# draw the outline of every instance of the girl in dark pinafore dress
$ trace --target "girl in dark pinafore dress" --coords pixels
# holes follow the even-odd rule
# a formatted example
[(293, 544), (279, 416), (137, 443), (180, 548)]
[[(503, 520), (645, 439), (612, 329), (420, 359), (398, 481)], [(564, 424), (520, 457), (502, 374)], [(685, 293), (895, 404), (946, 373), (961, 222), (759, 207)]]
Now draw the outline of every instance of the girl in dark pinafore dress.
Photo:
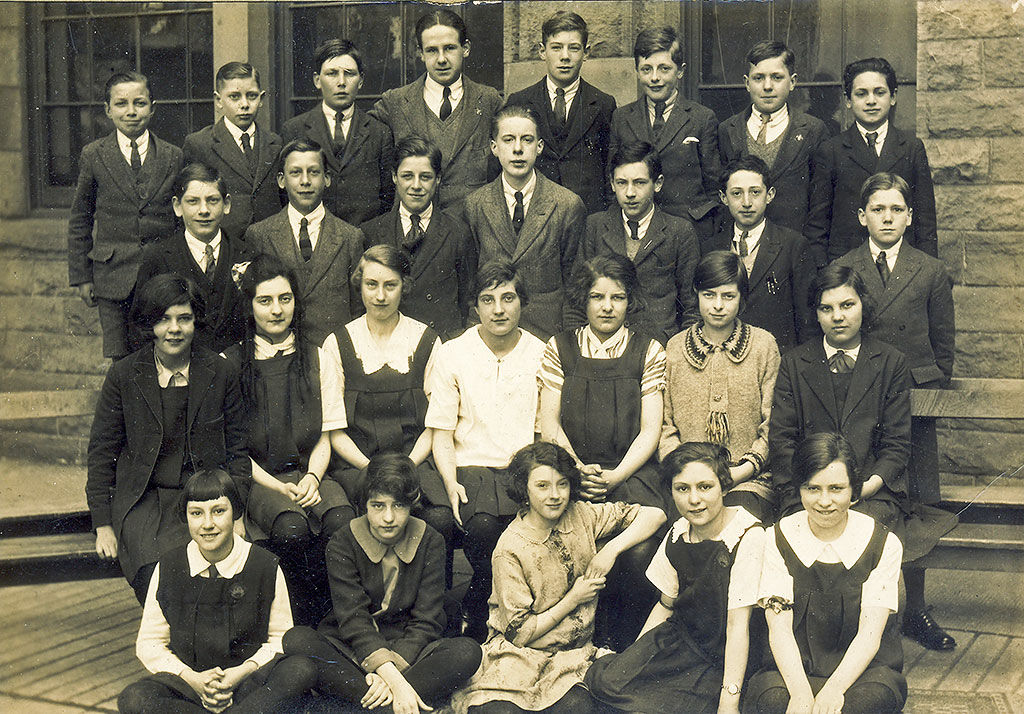
[[(617, 501), (666, 508), (659, 490), (655, 454), (661, 433), (666, 350), (655, 340), (639, 335), (625, 325), (628, 314), (636, 312), (642, 304), (639, 281), (633, 262), (624, 256), (615, 254), (594, 257), (584, 263), (574, 283), (572, 296), (577, 308), (587, 316), (588, 325), (553, 336), (546, 346), (539, 377), (541, 384), (540, 416), (541, 438), (561, 445), (576, 459), (583, 478), (581, 498), (590, 502)], [(643, 574), (658, 544), (653, 538), (624, 554), (603, 595), (597, 618), (597, 641), (619, 650), (633, 641), (658, 594), (644, 582)], [(609, 604), (616, 604), (618, 612), (609, 612)]]
[(730, 482), (728, 453), (723, 447), (704, 442), (689, 442), (678, 447), (661, 462), (663, 478), (681, 518), (673, 525), (647, 570), (647, 577), (662, 593), (660, 602), (655, 604), (637, 641), (620, 654), (598, 658), (587, 674), (586, 682), (594, 698), (617, 710), (654, 714), (662, 712), (737, 712), (748, 659), (751, 614), (757, 599), (764, 531), (755, 517), (740, 506), (724, 506), (723, 494)]
[(347, 427), (332, 434), (331, 441), (334, 451), (347, 463), (339, 478), (347, 493), (359, 493), (369, 459), (380, 453), (399, 453), (410, 457), (416, 466), (423, 497), (414, 513), (443, 535), (448, 550), (447, 583), (451, 584), (451, 557), (454, 534), (454, 519), (446, 490), (430, 459), (432, 432), (424, 426), (427, 404), (424, 383), (431, 370), (435, 351), (440, 344), (437, 333), (422, 323), (399, 312), (402, 296), (410, 287), (411, 263), (407, 253), (391, 245), (382, 244), (371, 247), (363, 254), (351, 279), (359, 287), (366, 314), (348, 323), (345, 328), (327, 338), (323, 350), (339, 359), (342, 366)]

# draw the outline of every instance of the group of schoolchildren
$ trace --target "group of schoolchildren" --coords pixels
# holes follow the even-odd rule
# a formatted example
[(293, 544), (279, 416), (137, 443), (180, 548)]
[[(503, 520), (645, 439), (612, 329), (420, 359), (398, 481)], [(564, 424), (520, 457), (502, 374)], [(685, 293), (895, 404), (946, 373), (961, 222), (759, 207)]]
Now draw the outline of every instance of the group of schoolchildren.
[[(843, 74), (852, 127), (831, 139), (820, 120), (789, 108), (796, 58), (781, 42), (758, 42), (747, 55), (750, 108), (718, 125), (712, 111), (679, 95), (683, 50), (674, 28), (644, 29), (634, 45), (640, 100), (623, 107), (579, 76), (589, 51), (588, 26), (577, 13), (558, 11), (541, 28), (545, 78), (506, 99), (461, 74), (471, 46), (463, 19), (442, 8), (422, 15), (414, 29), (425, 76), (385, 94), (368, 113), (355, 104), (365, 71), (355, 44), (334, 38), (316, 48), (313, 81), (324, 101), (272, 133), (255, 123), (266, 93), (253, 66), (231, 61), (216, 73), (217, 123), (188, 136), (182, 151), (148, 132), (154, 97), (143, 74), (115, 73), (106, 86), (106, 111), (117, 131), (85, 147), (69, 232), (70, 281), (99, 312), (105, 356), (115, 359), (102, 388), (89, 445), (87, 495), (100, 556), (116, 558), (144, 609), (136, 653), (152, 675), (123, 690), (122, 712), (425, 711), (451, 703), (456, 712), (898, 712), (906, 700), (900, 631), (934, 650), (956, 647), (928, 612), (919, 560), (955, 522), (939, 509), (935, 422), (910, 417), (910, 388), (939, 388), (951, 378), (954, 334), (951, 281), (936, 254), (934, 198), (922, 143), (890, 122), (897, 75), (883, 58), (854, 61)], [(454, 549), (462, 548), (473, 572), (461, 599), (452, 593)]]

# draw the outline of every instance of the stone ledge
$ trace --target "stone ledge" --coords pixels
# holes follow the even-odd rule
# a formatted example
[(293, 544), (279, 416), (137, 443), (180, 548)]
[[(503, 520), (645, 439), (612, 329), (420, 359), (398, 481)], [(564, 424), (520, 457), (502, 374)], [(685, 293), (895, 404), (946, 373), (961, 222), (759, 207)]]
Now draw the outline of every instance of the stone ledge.
[(0, 249), (23, 249), (34, 253), (50, 251), (65, 256), (67, 252), (67, 216), (65, 211), (61, 217), (33, 218), (0, 218)]
[[(958, 431), (955, 439), (946, 439), (939, 444), (939, 471), (992, 477), (1003, 474), (1008, 477), (1024, 463), (1024, 435), (982, 431)], [(1019, 482), (1024, 482), (1024, 471), (1019, 471), (1011, 478)]]
[(1005, 37), (1019, 36), (1024, 30), (1024, 13), (1012, 12), (1011, 7), (1013, 0), (930, 0), (926, 2), (918, 2), (918, 41), (942, 39)]
[(78, 337), (34, 332), (4, 331), (0, 333), (0, 364), (4, 369), (31, 370), (46, 372), (70, 373), (76, 375), (89, 374), (104, 375), (111, 363), (102, 357), (102, 337), (92, 335)]

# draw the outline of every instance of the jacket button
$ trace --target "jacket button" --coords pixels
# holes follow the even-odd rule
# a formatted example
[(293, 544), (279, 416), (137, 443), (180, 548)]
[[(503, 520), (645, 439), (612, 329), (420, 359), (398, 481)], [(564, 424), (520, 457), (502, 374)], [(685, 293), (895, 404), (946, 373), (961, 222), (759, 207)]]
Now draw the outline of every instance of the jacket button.
[(898, 329), (901, 331), (905, 330), (906, 326), (905, 324), (901, 324)]
[(428, 323), (430, 328), (435, 328), (435, 322), (433, 321), (431, 321)]
[(721, 401), (721, 395), (714, 395), (713, 398), (714, 402), (715, 400), (716, 402)]
[(429, 293), (428, 292), (425, 296), (427, 300), (432, 300), (432, 295)]

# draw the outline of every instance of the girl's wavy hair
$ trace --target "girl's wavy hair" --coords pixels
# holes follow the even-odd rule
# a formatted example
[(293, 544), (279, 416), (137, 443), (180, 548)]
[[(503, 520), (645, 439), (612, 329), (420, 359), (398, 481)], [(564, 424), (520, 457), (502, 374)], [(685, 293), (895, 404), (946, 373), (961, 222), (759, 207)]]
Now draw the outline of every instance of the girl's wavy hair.
[(729, 451), (723, 446), (707, 442), (686, 442), (665, 456), (659, 467), (663, 489), (667, 492), (671, 492), (672, 481), (686, 466), (692, 463), (700, 463), (705, 465), (715, 473), (724, 492), (733, 485), (730, 470), (731, 457)]
[(643, 310), (646, 305), (643, 289), (632, 261), (622, 254), (606, 254), (593, 257), (583, 263), (574, 278), (570, 288), (570, 300), (576, 308), (585, 314), (591, 290), (599, 278), (607, 278), (622, 285), (627, 295), (627, 313), (631, 315)]
[(512, 458), (507, 469), (506, 491), (509, 497), (524, 509), (529, 507), (528, 482), (530, 473), (539, 466), (548, 466), (570, 481), (570, 501), (580, 500), (582, 477), (573, 457), (561, 446), (548, 442), (536, 442), (520, 449)]

